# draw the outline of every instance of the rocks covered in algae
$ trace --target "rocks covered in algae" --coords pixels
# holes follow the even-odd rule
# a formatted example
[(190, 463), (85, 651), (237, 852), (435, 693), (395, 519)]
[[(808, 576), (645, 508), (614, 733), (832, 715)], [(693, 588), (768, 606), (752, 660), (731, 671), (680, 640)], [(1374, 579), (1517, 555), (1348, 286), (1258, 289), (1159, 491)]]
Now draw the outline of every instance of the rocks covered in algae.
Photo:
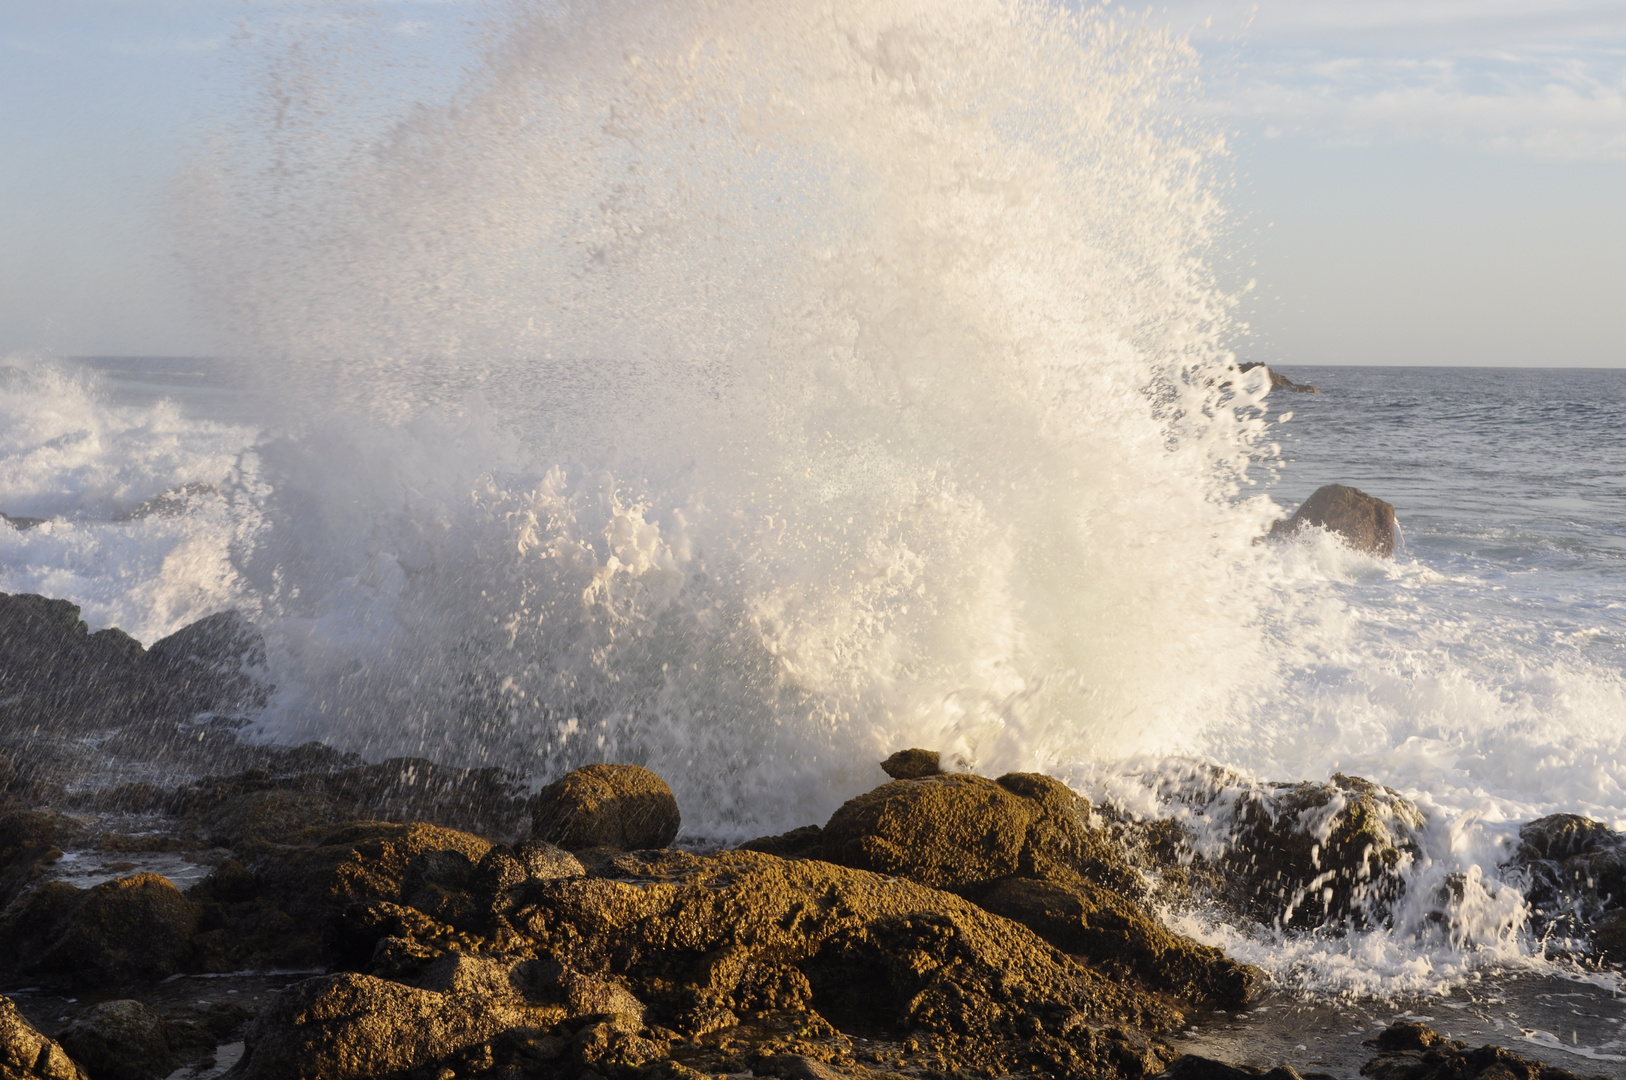
[(1146, 886), (1104, 829), (1090, 827), (1090, 803), (1051, 777), (1016, 772), (993, 781), (964, 773), (890, 782), (841, 806), (822, 831), (822, 857), (838, 864), (911, 879), (959, 895), (1032, 929), (1058, 949), (1088, 958), (1152, 989), (1170, 992), (1186, 1000), (1233, 1008), (1245, 1003), (1258, 974), (1224, 957), (1221, 952), (1167, 930), (1145, 907)]

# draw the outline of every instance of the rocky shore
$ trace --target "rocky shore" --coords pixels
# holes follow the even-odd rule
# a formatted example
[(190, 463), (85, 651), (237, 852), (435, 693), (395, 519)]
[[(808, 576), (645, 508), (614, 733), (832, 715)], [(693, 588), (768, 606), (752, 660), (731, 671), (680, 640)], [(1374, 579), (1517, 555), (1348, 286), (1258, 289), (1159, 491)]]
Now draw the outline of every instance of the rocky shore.
[[(235, 734), (267, 697), (263, 643), (250, 623), (227, 612), (146, 648), (114, 629), (90, 635), (72, 605), (35, 596), (0, 596), (0, 993), (0, 1078), (116, 1080), (225, 1073), (246, 1080), (646, 1079), (759, 1076), (796, 1080), (1031, 1077), (1313, 1080), (1314, 1068), (1249, 1069), (1177, 1050), (1172, 1037), (1192, 1020), (1242, 1011), (1264, 986), (1261, 973), (1168, 928), (1157, 912), (1200, 902), (1267, 925), (1315, 931), (1382, 923), (1401, 892), (1424, 818), (1404, 797), (1356, 777), (1258, 787), (1210, 774), (1164, 794), (1199, 817), (1222, 792), (1235, 832), (1224, 858), (1203, 857), (1185, 826), (1093, 804), (1046, 775), (945, 772), (931, 751), (901, 751), (881, 765), (889, 778), (819, 822), (722, 851), (684, 848), (678, 802), (658, 775), (631, 764), (589, 764), (532, 793), (517, 777), (405, 759), (368, 763), (323, 746), (247, 746)], [(1601, 961), (1619, 957), (1626, 937), (1626, 843), (1604, 825), (1565, 815), (1529, 824), (1519, 852), (1540, 917), (1591, 936)], [(1578, 1075), (1492, 1047), (1474, 1049), (1418, 1024), (1395, 1024), (1374, 1034), (1362, 1073), (1380, 1080), (1573, 1080)], [(207, 978), (232, 989), (205, 999), (183, 987)]]

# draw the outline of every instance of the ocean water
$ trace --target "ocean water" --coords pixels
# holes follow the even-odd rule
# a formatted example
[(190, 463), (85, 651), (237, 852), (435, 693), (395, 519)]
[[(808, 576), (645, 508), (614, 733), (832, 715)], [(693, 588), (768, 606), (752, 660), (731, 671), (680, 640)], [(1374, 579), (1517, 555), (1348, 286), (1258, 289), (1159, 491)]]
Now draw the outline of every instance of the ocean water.
[[(451, 101), (357, 101), (349, 63), (366, 50), (312, 40), (254, 56), (244, 113), (180, 178), (179, 243), (228, 341), (230, 360), (8, 358), (0, 368), (0, 511), (46, 523), (0, 531), (0, 589), (72, 598), (90, 620), (151, 640), (221, 607), (240, 607), (265, 629), (276, 694), (253, 736), (514, 768), (540, 783), (591, 759), (646, 763), (673, 784), (692, 841), (730, 841), (816, 821), (883, 778), (875, 763), (903, 746), (933, 746), (978, 772), (1039, 768), (1147, 816), (1181, 813), (1169, 793), (1223, 768), (1231, 785), (1354, 773), (1399, 789), (1426, 813), (1426, 846), (1393, 929), (1295, 936), (1184, 912), (1180, 923), (1316, 998), (1452, 994), (1494, 972), (1554, 973), (1503, 864), (1522, 821), (1563, 809), (1626, 825), (1620, 494), (1626, 481), (1616, 372), (1284, 367), (1325, 393), (1288, 395), (1230, 367), (1249, 338), (1216, 268), (1230, 256), (1223, 134), (1202, 122), (1196, 54), (1156, 25), (1096, 8), (943, 0), (936, 3), (546, 5), (493, 23), (489, 50)], [(1326, 535), (1257, 544), (1270, 523), (1323, 482), (1351, 483), (1396, 504), (1405, 542), (1393, 562), (1354, 553)], [(1424, 902), (1453, 874), (1466, 883), (1442, 933)], [(1597, 1054), (1619, 1044), (1606, 1024), (1583, 1042)]]

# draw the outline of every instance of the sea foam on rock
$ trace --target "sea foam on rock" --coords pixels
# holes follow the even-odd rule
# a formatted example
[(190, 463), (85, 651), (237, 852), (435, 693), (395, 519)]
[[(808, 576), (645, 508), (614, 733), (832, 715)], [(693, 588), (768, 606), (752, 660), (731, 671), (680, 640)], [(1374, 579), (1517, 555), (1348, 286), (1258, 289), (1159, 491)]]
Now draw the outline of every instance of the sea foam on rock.
[(1626, 959), (1626, 836), (1603, 823), (1575, 814), (1554, 814), (1524, 824), (1520, 831), (1520, 842), (1509, 864), (1526, 875), (1525, 896), (1533, 911), (1535, 928), (1540, 932), (1556, 929), (1568, 935), (1589, 935), (1594, 951), (1602, 958), (1618, 962)]

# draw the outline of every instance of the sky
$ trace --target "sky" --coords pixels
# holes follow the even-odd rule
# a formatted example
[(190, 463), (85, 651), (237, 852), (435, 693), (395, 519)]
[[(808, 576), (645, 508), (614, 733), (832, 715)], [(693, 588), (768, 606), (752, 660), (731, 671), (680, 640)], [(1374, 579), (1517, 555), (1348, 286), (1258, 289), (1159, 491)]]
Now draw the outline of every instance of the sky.
[[(1230, 134), (1232, 231), (1218, 260), (1228, 285), (1257, 280), (1244, 308), (1250, 330), (1236, 342), (1243, 357), (1278, 364), (1458, 364), (1626, 367), (1626, 0), (1180, 0), (1149, 8), (1203, 53), (1207, 94), (1203, 105)], [(174, 260), (172, 180), (202, 136), (232, 108), (246, 36), (334, 16), (339, 3), (262, 0), (0, 0), (0, 353), (187, 355), (218, 348)], [(449, 87), (477, 34), (474, 5), (450, 0), (381, 1), (361, 6), (395, 45), (418, 93)]]

